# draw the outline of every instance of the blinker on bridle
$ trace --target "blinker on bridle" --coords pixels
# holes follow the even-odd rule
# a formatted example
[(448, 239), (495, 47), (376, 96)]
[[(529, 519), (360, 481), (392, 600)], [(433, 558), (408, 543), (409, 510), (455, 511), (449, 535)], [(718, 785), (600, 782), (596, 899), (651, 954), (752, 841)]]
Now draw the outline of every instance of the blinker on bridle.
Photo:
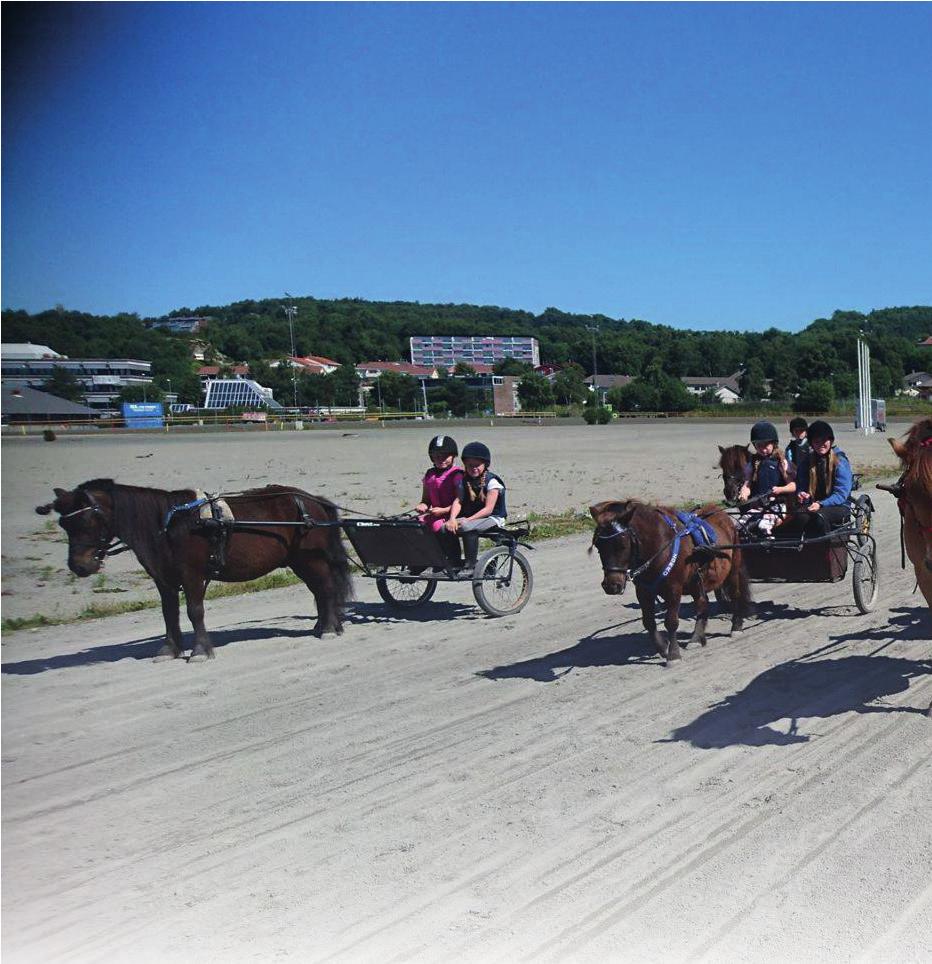
[[(623, 535), (628, 534), (629, 529), (615, 519), (610, 525), (611, 532), (600, 534), (597, 529), (593, 537), (593, 546), (598, 542), (611, 540)], [(603, 560), (602, 568), (604, 573), (628, 573), (630, 570), (630, 565), (627, 567), (613, 566), (605, 565)]]

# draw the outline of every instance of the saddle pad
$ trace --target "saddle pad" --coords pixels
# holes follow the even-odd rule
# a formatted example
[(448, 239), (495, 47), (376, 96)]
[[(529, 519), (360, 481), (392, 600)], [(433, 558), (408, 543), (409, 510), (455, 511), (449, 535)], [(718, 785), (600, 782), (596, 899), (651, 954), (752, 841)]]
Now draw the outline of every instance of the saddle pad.
[(198, 509), (199, 519), (205, 521), (209, 521), (215, 518), (221, 521), (234, 521), (234, 515), (230, 507), (226, 501), (222, 499), (211, 500), (210, 496), (202, 490), (195, 489), (195, 495), (196, 500), (206, 500)]

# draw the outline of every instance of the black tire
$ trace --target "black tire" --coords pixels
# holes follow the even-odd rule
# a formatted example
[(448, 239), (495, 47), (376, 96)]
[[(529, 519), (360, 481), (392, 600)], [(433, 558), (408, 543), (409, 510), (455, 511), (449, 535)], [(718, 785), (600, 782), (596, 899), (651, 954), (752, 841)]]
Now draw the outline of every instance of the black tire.
[(871, 531), (872, 521), (872, 511), (870, 498), (865, 494), (858, 497), (856, 501), (855, 520), (857, 527), (857, 531), (856, 538), (859, 545), (863, 547), (869, 542), (868, 537)]
[(858, 609), (862, 614), (866, 614), (873, 610), (877, 600), (879, 588), (879, 577), (876, 550), (876, 545), (872, 540), (865, 545), (861, 546), (855, 556), (852, 575), (852, 585), (855, 603)]
[(517, 613), (526, 605), (530, 598), (533, 586), (532, 572), (527, 558), (519, 551), (514, 551), (514, 563), (512, 567), (508, 546), (497, 546), (479, 556), (474, 572), (473, 591), (478, 605), (490, 616), (501, 617)]
[(437, 586), (437, 581), (432, 579), (418, 579), (406, 577), (397, 577), (393, 578), (381, 576), (376, 578), (376, 587), (382, 599), (393, 608), (404, 609), (414, 608), (423, 604), (430, 600), (434, 594)]

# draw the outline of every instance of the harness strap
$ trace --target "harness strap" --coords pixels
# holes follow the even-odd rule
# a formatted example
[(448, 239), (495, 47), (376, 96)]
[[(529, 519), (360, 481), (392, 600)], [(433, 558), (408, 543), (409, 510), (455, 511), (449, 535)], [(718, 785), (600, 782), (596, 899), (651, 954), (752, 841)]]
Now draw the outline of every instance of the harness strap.
[(204, 497), (180, 505), (172, 506), (166, 514), (163, 524), (163, 532), (166, 532), (174, 516), (178, 513), (198, 508), (212, 501), (210, 498)]

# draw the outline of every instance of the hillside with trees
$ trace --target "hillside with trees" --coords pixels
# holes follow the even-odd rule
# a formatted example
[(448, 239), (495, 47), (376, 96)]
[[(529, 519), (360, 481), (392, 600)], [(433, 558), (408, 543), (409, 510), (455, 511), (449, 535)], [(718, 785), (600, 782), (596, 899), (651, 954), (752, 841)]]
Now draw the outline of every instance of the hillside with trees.
[[(904, 373), (930, 368), (930, 350), (919, 346), (920, 340), (932, 334), (932, 306), (884, 308), (870, 312), (837, 311), (829, 318), (818, 318), (797, 334), (772, 328), (762, 332), (683, 330), (644, 321), (567, 313), (551, 307), (540, 314), (491, 306), (422, 304), (414, 302), (374, 302), (357, 299), (326, 300), (304, 297), (292, 299), (298, 310), (294, 325), (296, 353), (327, 356), (348, 366), (363, 360), (408, 360), (408, 337), (426, 334), (531, 335), (539, 339), (542, 363), (574, 364), (556, 389), (567, 400), (575, 396), (578, 370), (590, 375), (593, 360), (591, 327), (596, 326), (596, 363), (599, 372), (639, 376), (642, 402), (675, 393), (663, 376), (722, 376), (743, 369), (742, 394), (750, 402), (769, 392), (771, 398), (790, 399), (816, 383), (829, 383), (835, 398), (853, 398), (857, 385), (856, 337), (861, 330), (870, 344), (874, 393), (888, 397), (901, 387)], [(44, 343), (70, 357), (123, 356), (152, 361), (155, 378), (164, 388), (168, 379), (184, 399), (194, 401), (200, 397), (188, 337), (145, 327), (145, 319), (131, 314), (96, 316), (60, 308), (35, 314), (7, 309), (2, 315), (4, 341)], [(290, 353), (290, 333), (281, 298), (177, 309), (168, 317), (195, 314), (213, 319), (196, 339), (206, 343), (207, 359), (245, 362), (275, 385), (286, 373), (266, 365)], [(410, 384), (387, 384), (386, 390), (401, 401), (410, 394)], [(304, 395), (318, 397), (333, 391), (322, 382)], [(530, 394), (548, 394), (539, 384)]]

